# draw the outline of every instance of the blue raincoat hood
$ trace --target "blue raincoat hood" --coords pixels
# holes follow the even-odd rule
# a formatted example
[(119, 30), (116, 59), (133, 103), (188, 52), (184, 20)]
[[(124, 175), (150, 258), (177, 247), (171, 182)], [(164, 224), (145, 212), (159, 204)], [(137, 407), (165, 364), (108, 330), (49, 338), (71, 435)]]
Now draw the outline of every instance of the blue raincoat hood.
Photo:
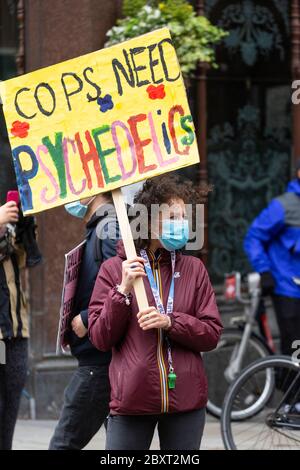
[(300, 287), (295, 280), (299, 278), (300, 274), (300, 179), (294, 179), (287, 185), (287, 192), (272, 200), (268, 206), (258, 215), (251, 225), (244, 240), (244, 248), (253, 267), (258, 273), (271, 272), (275, 281), (275, 294), (293, 298), (300, 298)]
[(287, 188), (287, 192), (292, 192), (300, 196), (300, 180), (298, 179), (294, 179), (288, 184)]

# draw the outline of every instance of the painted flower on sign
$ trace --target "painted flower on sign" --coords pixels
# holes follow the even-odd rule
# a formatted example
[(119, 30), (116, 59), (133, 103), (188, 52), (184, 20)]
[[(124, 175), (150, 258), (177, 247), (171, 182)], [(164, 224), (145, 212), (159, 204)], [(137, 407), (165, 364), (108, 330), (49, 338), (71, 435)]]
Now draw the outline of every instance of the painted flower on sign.
[(154, 100), (155, 99), (163, 99), (165, 96), (165, 89), (163, 84), (161, 84), (157, 86), (151, 85), (149, 85), (146, 90), (150, 99)]
[(16, 121), (15, 121), (12, 123), (11, 134), (16, 137), (24, 138), (28, 136), (28, 132), (30, 127), (30, 124), (26, 122)]
[(112, 100), (112, 96), (110, 94), (106, 94), (103, 98), (99, 97), (97, 100), (97, 102), (100, 107), (100, 111), (104, 113), (105, 112), (114, 108), (114, 104)]

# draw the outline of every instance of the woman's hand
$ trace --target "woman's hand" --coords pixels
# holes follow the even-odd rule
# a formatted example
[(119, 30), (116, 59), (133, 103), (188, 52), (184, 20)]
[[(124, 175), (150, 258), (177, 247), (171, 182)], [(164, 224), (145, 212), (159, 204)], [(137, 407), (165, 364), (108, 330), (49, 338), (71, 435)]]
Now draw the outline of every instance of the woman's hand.
[(150, 307), (141, 311), (137, 314), (138, 322), (140, 326), (144, 331), (155, 328), (157, 329), (160, 328), (167, 330), (171, 327), (171, 320), (169, 316), (165, 314), (161, 314), (161, 313), (157, 311), (155, 307)]
[(133, 283), (137, 278), (146, 276), (144, 269), (144, 261), (142, 257), (137, 257), (130, 260), (125, 260), (122, 264), (122, 281), (119, 287), (120, 291), (125, 294), (129, 294), (133, 287)]
[(73, 318), (71, 325), (74, 332), (79, 338), (84, 338), (82, 337), (86, 336), (88, 330), (87, 329), (84, 325), (80, 313)]
[(17, 205), (14, 201), (10, 201), (0, 207), (0, 226), (5, 225), (9, 223), (17, 223), (19, 218), (18, 216), (19, 210)]

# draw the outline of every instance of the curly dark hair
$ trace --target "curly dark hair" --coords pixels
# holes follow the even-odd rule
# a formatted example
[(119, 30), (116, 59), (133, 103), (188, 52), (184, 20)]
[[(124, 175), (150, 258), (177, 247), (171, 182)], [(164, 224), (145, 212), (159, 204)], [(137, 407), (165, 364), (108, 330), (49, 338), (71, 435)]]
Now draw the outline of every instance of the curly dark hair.
[(208, 193), (212, 191), (212, 187), (205, 184), (201, 184), (196, 187), (192, 181), (186, 179), (184, 180), (177, 175), (167, 174), (146, 180), (141, 190), (134, 196), (134, 204), (142, 204), (147, 208), (148, 220), (148, 239), (138, 238), (135, 242), (136, 248), (139, 250), (143, 248), (148, 248), (151, 241), (150, 225), (151, 211), (151, 205), (155, 204), (159, 205), (170, 202), (177, 199), (182, 199), (185, 204), (203, 204), (206, 202)]

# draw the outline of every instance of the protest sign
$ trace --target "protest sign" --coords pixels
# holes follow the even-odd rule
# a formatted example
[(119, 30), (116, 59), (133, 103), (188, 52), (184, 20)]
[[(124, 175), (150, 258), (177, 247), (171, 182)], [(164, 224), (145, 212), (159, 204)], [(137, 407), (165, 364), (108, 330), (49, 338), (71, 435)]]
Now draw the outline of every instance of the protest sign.
[(74, 315), (73, 309), (75, 298), (76, 290), (79, 274), (81, 264), (86, 243), (84, 240), (83, 242), (66, 254), (65, 255), (65, 261), (64, 276), (60, 311), (58, 332), (56, 350), (56, 354), (60, 354), (61, 351), (67, 354), (66, 348), (68, 345), (68, 333), (71, 327), (70, 323)]
[(186, 166), (197, 163), (199, 159), (193, 123), (175, 50), (168, 29), (163, 28), (126, 42), (17, 77), (0, 83), (0, 90), (21, 201), (24, 214), (31, 214), (110, 190)]

